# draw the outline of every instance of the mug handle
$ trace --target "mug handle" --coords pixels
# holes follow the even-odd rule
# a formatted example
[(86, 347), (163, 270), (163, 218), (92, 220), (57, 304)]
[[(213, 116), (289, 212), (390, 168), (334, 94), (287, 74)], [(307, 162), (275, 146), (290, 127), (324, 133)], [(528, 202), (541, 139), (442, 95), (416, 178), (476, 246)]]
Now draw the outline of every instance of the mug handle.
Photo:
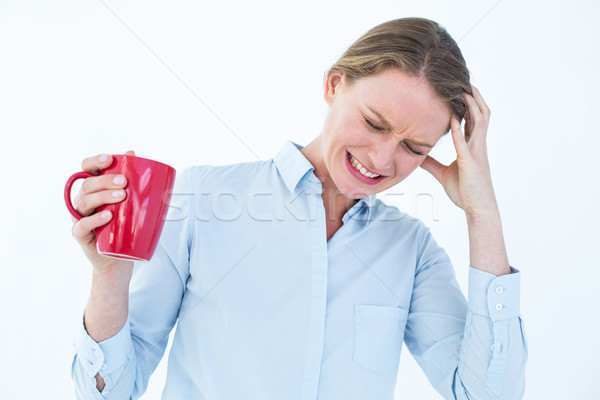
[(74, 174), (67, 180), (64, 191), (64, 200), (67, 207), (72, 216), (78, 220), (85, 217), (79, 213), (74, 207), (71, 201), (71, 190), (73, 185), (76, 180), (91, 177), (96, 175), (86, 172), (78, 172)]

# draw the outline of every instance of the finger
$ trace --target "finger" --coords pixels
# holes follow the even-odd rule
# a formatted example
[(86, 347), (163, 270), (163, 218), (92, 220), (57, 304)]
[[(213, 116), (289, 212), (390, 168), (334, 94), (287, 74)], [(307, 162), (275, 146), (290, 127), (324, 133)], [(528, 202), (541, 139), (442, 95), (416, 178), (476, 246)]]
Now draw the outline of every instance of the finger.
[(73, 225), (72, 230), (72, 235), (80, 242), (84, 244), (89, 244), (94, 237), (92, 231), (98, 227), (103, 225), (110, 221), (112, 217), (112, 213), (108, 210), (100, 213), (97, 213), (91, 216), (82, 218)]
[(472, 86), (473, 90), (473, 96), (477, 102), (479, 106), (479, 108), (483, 116), (487, 118), (489, 121), (489, 117), (491, 113), (490, 109), (484, 100), (480, 92), (476, 87)]
[(113, 189), (117, 189), (125, 187), (127, 182), (126, 177), (122, 175), (108, 174), (95, 177), (89, 177), (84, 180), (81, 187), (81, 194), (89, 194), (97, 192), (102, 190)]
[(106, 190), (85, 195), (80, 195), (76, 200), (75, 208), (82, 216), (87, 216), (93, 213), (95, 209), (105, 204), (110, 204), (119, 202), (125, 199), (126, 195), (125, 191), (121, 189), (116, 190)]
[(479, 107), (474, 97), (463, 91), (463, 97), (467, 106), (467, 111), (470, 117), (474, 127), (480, 124), (483, 120), (483, 116)]
[(471, 117), (470, 114), (467, 108), (464, 119), (465, 120), (464, 131), (465, 141), (470, 142), (473, 130), (473, 122)]
[(124, 155), (131, 156), (135, 156), (135, 152), (133, 150), (129, 150), (125, 152)]
[(420, 165), (420, 167), (427, 171), (437, 179), (441, 184), (441, 178), (447, 166), (441, 163), (434, 158), (428, 155), (422, 162)]
[(469, 119), (464, 119), (470, 123), (465, 125), (465, 136), (467, 141), (472, 145), (476, 143), (480, 145), (485, 142), (487, 134), (488, 118), (482, 114), (480, 109), (474, 97), (468, 94), (463, 92), (463, 96), (468, 106), (466, 117)]
[(468, 145), (461, 129), (460, 121), (454, 115), (451, 120), (451, 129), (453, 142), (457, 152), (458, 158), (466, 157), (469, 153)]
[(91, 157), (90, 157), (83, 160), (81, 165), (83, 171), (95, 174), (98, 174), (101, 170), (109, 167), (112, 163), (112, 156), (108, 154), (103, 154)]

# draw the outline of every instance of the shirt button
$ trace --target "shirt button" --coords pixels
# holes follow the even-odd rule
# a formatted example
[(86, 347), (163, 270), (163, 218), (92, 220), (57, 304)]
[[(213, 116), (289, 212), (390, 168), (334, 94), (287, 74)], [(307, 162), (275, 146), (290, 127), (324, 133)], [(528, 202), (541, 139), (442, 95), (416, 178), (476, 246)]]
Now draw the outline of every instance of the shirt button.
[(102, 370), (105, 370), (107, 367), (106, 363), (105, 365), (104, 363), (101, 367)]
[(496, 287), (496, 293), (501, 294), (503, 292), (503, 288), (501, 286), (497, 286), (499, 287)]
[(96, 357), (100, 357), (101, 354), (100, 351), (96, 350), (95, 352), (94, 350), (94, 354)]
[(105, 396), (110, 394), (110, 392), (111, 391), (105, 390), (101, 392), (104, 396), (105, 394)]
[(497, 311), (501, 311), (503, 307), (502, 304), (496, 304), (495, 308), (496, 308)]
[(493, 343), (490, 347), (491, 351), (493, 352), (495, 348), (495, 346)]

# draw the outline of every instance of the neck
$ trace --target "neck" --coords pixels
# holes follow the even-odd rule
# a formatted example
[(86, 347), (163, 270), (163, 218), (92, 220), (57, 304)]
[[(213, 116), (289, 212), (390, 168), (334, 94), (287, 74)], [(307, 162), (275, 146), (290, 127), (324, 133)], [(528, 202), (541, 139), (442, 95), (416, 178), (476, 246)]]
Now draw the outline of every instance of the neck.
[(325, 163), (322, 139), (322, 135), (320, 135), (300, 150), (313, 166), (315, 176), (319, 179), (322, 184), (322, 197), (326, 214), (327, 220), (341, 221), (343, 216), (352, 206), (358, 202), (358, 199), (350, 198), (341, 193), (331, 178)]

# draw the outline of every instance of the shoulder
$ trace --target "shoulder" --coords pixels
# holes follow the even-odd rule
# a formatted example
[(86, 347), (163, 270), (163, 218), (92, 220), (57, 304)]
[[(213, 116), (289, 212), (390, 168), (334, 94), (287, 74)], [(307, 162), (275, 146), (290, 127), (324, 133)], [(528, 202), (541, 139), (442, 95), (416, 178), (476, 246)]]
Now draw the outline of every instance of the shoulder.
[[(422, 220), (407, 213), (402, 211), (396, 206), (386, 204), (382, 201), (378, 199), (377, 206), (377, 213), (378, 217), (375, 221), (381, 221), (378, 225), (384, 229), (387, 229), (386, 235), (391, 236), (397, 247), (405, 251), (415, 254), (416, 258), (416, 272), (418, 273), (428, 269), (432, 266), (442, 263), (450, 263), (449, 257), (443, 247), (438, 244), (434, 237), (430, 227), (425, 224)], [(392, 221), (391, 223), (385, 221)]]
[(258, 161), (219, 165), (202, 164), (193, 166), (183, 169), (179, 175), (179, 180), (182, 186), (192, 191), (220, 188), (227, 189), (235, 188), (240, 189), (250, 187), (254, 184), (269, 179), (272, 175), (274, 171), (272, 160), (258, 160)]
[(437, 246), (430, 228), (420, 219), (400, 209), (396, 206), (387, 204), (380, 199), (376, 199), (372, 212), (374, 212), (373, 221), (378, 230), (384, 231), (386, 236), (392, 238), (393, 241), (406, 243), (410, 242), (416, 251), (421, 252), (430, 246)]
[(386, 227), (391, 230), (397, 235), (404, 237), (410, 237), (414, 239), (421, 238), (429, 231), (429, 228), (418, 218), (400, 209), (396, 206), (385, 203), (385, 202), (377, 197), (372, 208), (373, 216), (373, 220), (379, 228)]

